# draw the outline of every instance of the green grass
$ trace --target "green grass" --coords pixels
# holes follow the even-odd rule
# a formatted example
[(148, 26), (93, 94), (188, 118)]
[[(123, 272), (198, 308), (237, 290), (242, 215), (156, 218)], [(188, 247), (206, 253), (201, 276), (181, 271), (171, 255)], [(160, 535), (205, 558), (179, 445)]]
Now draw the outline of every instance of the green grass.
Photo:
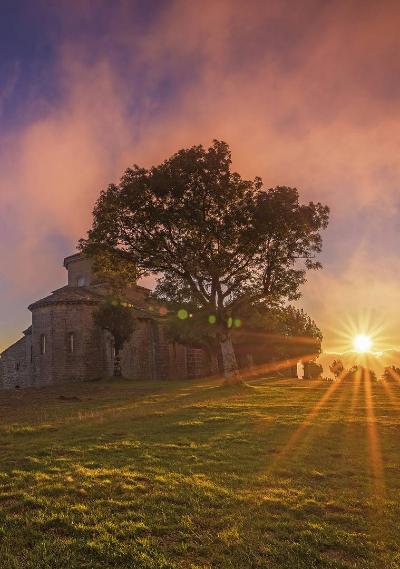
[(221, 388), (216, 381), (173, 383), (102, 382), (0, 394), (0, 569), (73, 569), (113, 567), (135, 569), (178, 568), (196, 569), (223, 568), (274, 568), (291, 569), (335, 568), (400, 569), (400, 419), (399, 414), (400, 388), (390, 384), (390, 397), (383, 385), (373, 385), (371, 394), (363, 383), (357, 393), (355, 383), (338, 384), (259, 379), (242, 388)]

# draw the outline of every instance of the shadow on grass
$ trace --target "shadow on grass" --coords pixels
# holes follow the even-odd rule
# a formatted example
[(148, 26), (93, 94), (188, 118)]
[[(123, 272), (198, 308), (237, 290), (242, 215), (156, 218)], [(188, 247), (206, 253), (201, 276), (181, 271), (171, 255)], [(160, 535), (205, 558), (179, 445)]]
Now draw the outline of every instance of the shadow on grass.
[[(52, 420), (21, 432), (10, 430), (4, 437), (10, 446), (0, 446), (0, 554), (8, 568), (97, 567), (173, 568), (246, 567), (296, 568), (389, 567), (398, 553), (396, 530), (382, 535), (371, 521), (374, 508), (370, 493), (370, 473), (367, 467), (368, 444), (365, 408), (359, 407), (357, 424), (343, 411), (350, 400), (351, 385), (340, 386), (331, 402), (321, 409), (291, 453), (274, 469), (270, 468), (283, 448), (325, 392), (328, 386), (314, 384), (300, 389), (295, 381), (258, 381), (245, 388), (222, 388), (216, 382), (162, 385), (138, 396), (139, 386), (92, 386), (92, 398), (98, 389), (100, 401), (85, 401), (85, 392), (77, 392), (82, 401), (68, 403), (74, 407), (51, 414)], [(389, 462), (397, 460), (399, 443), (394, 430), (382, 429)], [(395, 488), (385, 517), (395, 526), (400, 507), (393, 500), (399, 487)], [(43, 403), (42, 414), (55, 399)], [(375, 397), (382, 398), (382, 393), (375, 387)]]

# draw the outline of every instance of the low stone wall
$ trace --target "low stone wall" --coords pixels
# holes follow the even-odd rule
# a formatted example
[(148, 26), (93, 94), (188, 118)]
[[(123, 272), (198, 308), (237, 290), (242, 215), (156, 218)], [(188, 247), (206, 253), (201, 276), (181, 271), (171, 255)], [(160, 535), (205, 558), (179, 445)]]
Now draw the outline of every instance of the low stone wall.
[(32, 365), (30, 356), (31, 350), (31, 336), (25, 336), (11, 346), (1, 355), (0, 362), (0, 388), (7, 389), (29, 387), (32, 382)]

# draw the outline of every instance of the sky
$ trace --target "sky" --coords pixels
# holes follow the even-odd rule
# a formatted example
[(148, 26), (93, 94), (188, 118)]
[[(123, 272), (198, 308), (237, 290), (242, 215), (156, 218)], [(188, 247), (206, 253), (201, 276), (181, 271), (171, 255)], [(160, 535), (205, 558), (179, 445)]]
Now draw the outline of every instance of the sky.
[(66, 283), (61, 259), (72, 253), (90, 226), (92, 209), (99, 192), (111, 182), (117, 181), (125, 168), (135, 163), (148, 167), (162, 161), (180, 148), (198, 144), (209, 145), (215, 137), (231, 145), (234, 169), (247, 178), (262, 177), (266, 186), (284, 185), (298, 187), (303, 201), (321, 201), (331, 207), (331, 223), (324, 234), (323, 269), (309, 274), (300, 304), (316, 321), (324, 335), (324, 350), (347, 350), (354, 331), (374, 334), (376, 349), (400, 348), (399, 255), (400, 163), (399, 159), (400, 125), (400, 5), (397, 1), (273, 0), (207, 0), (192, 2), (185, 0), (67, 0), (1, 0), (0, 17), (0, 350), (19, 338), (31, 318), (26, 306)]

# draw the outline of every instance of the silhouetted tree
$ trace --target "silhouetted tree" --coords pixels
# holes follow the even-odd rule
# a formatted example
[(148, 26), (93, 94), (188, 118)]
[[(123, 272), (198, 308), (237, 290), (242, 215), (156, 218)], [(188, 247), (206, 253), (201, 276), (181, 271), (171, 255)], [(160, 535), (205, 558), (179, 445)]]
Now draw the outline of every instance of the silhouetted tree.
[(344, 366), (341, 360), (334, 360), (330, 366), (329, 367), (330, 370), (336, 378), (343, 375), (344, 371)]
[(377, 376), (375, 371), (365, 366), (359, 365), (353, 365), (345, 374), (346, 379), (350, 380), (355, 379), (372, 381), (377, 382)]
[(113, 336), (115, 353), (114, 362), (114, 377), (121, 377), (120, 352), (124, 344), (131, 336), (135, 328), (135, 320), (131, 308), (115, 301), (102, 303), (93, 314), (94, 322), (101, 328), (108, 331)]
[(323, 366), (313, 361), (311, 361), (306, 363), (305, 367), (306, 377), (308, 379), (319, 379), (322, 377), (323, 371)]
[(391, 366), (389, 366), (385, 367), (382, 377), (384, 380), (388, 381), (392, 381), (396, 379), (396, 378), (400, 380), (400, 368), (393, 365)]
[(300, 297), (299, 286), (304, 283), (306, 270), (321, 268), (316, 258), (322, 246), (320, 231), (328, 225), (329, 208), (319, 203), (300, 204), (298, 191), (294, 188), (282, 187), (264, 189), (260, 177), (250, 182), (231, 170), (231, 156), (228, 144), (216, 140), (207, 151), (201, 145), (179, 151), (160, 165), (147, 169), (136, 166), (125, 171), (119, 184), (110, 186), (102, 192), (95, 206), (93, 224), (87, 239), (81, 241), (81, 248), (91, 255), (105, 252), (135, 265), (139, 274), (158, 274), (157, 295), (162, 299), (179, 303), (190, 302), (199, 310), (206, 310), (215, 316), (217, 336), (226, 376), (235, 381), (237, 364), (232, 342), (230, 320), (243, 303), (252, 303), (263, 300), (271, 306)]

